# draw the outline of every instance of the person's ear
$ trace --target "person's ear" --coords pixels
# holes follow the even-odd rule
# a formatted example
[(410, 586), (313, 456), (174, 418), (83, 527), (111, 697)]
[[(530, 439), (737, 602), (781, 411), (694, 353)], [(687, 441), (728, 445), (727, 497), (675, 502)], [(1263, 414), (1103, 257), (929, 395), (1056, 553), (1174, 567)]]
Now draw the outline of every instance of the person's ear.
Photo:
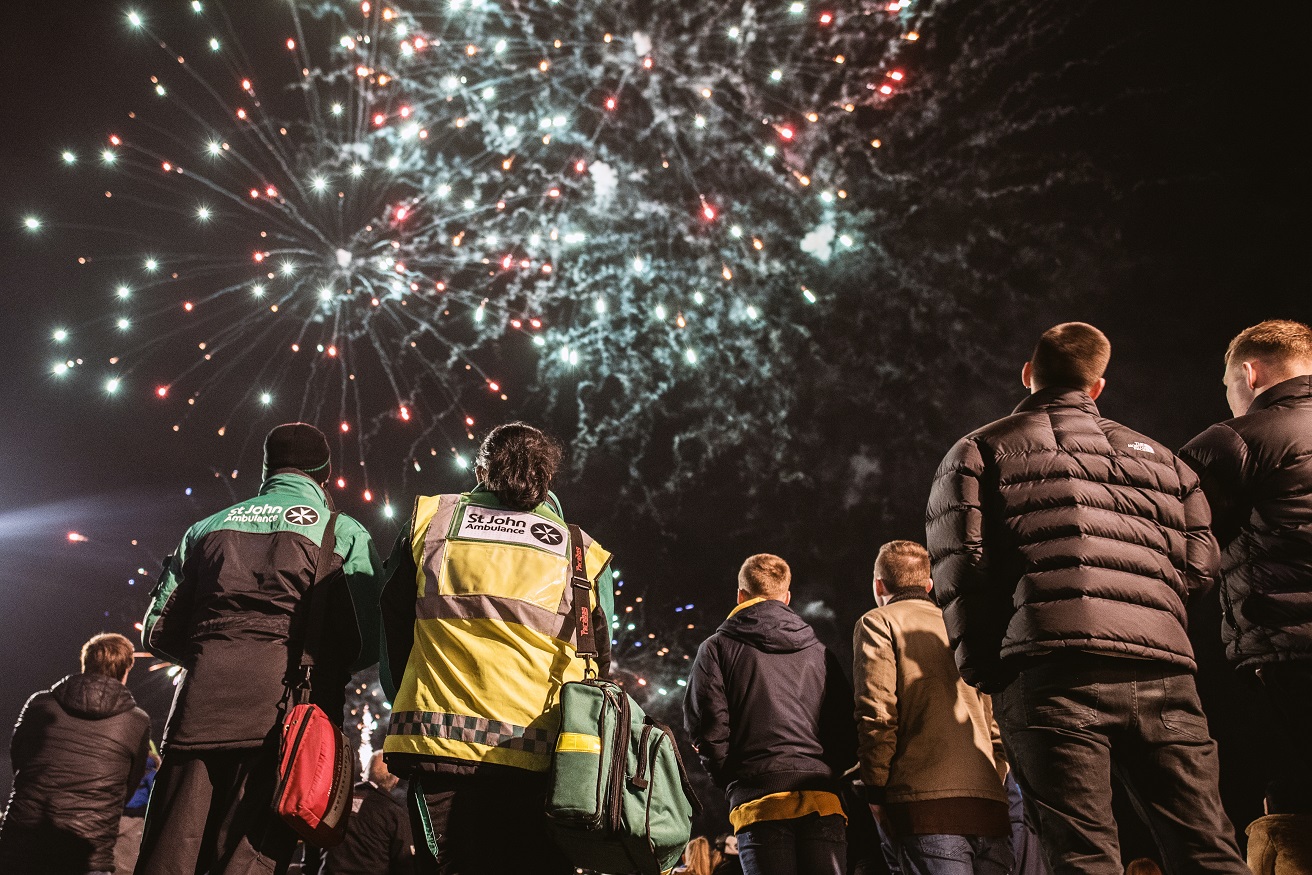
[(926, 579), (925, 588), (925, 592), (933, 592), (933, 582), (932, 578)]
[(875, 578), (875, 593), (877, 597), (884, 597), (889, 595), (887, 588), (882, 580), (883, 579)]
[(1260, 362), (1246, 361), (1241, 364), (1244, 380), (1246, 385), (1250, 390), (1254, 390), (1257, 386), (1261, 385), (1261, 381), (1263, 376), (1262, 372), (1263, 368)]
[(1026, 389), (1033, 390), (1033, 371), (1032, 362), (1028, 361), (1023, 366), (1021, 375), (1023, 384)]
[(1106, 378), (1100, 378), (1088, 389), (1087, 393), (1092, 400), (1096, 400), (1103, 391), (1106, 385)]
[(791, 601), (791, 591), (787, 591), (783, 601), (785, 605), (789, 605)]
[(744, 590), (740, 589), (737, 592), (737, 604), (741, 604), (748, 600), (751, 597)]

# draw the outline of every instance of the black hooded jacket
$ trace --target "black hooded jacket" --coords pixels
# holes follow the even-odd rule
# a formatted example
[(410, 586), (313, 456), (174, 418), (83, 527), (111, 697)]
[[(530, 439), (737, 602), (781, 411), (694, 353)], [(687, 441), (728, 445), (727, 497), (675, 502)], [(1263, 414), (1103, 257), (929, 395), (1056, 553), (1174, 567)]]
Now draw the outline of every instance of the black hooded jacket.
[(47, 691), (35, 693), (24, 706), (11, 738), (11, 757), (14, 770), (13, 788), (0, 835), (0, 873), (83, 873), (114, 868), (114, 849), (122, 810), (144, 775), (149, 743), (150, 719), (118, 680), (92, 674), (75, 674), (64, 678)]
[(701, 645), (691, 671), (684, 703), (685, 724), (701, 762), (717, 785), (726, 789), (731, 807), (777, 792), (804, 790), (837, 791), (837, 778), (856, 761), (856, 740), (852, 709), (853, 693), (838, 660), (819, 642), (810, 626), (781, 601), (765, 600), (737, 610)]
[(1312, 475), (1312, 376), (1304, 375), (1281, 382), (1258, 395), (1245, 415), (1212, 426), (1187, 444), (1179, 455), (1198, 472), (1213, 513), (1213, 528), (1225, 552), (1221, 562), (1222, 632), (1230, 659), (1238, 665), (1258, 665), (1265, 662), (1292, 660), (1312, 661)]

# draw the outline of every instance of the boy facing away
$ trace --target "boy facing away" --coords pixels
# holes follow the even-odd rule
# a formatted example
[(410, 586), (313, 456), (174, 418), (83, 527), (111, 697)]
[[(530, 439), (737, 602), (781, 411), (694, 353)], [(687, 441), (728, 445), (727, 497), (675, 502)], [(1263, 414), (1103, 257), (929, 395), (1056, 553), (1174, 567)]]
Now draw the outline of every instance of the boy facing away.
[(787, 563), (776, 555), (760, 554), (747, 558), (738, 575), (737, 607), (699, 650), (691, 670), (685, 702), (685, 724), (700, 760), (718, 786), (726, 790), (743, 870), (748, 875), (840, 875), (846, 871), (846, 819), (837, 794), (838, 777), (855, 762), (855, 736), (851, 713), (852, 691), (835, 656), (820, 643), (811, 627), (789, 608), (791, 574)]

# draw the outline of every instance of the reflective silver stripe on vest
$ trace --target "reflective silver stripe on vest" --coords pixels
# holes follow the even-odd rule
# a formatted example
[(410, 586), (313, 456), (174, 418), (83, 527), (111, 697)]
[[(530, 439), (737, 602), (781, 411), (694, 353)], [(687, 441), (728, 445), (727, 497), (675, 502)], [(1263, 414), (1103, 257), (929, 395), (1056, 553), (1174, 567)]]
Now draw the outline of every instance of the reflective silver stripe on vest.
[(519, 726), (511, 723), (466, 715), (419, 711), (393, 712), (390, 722), (389, 734), (423, 736), (518, 750), (539, 754), (550, 754), (555, 746), (556, 734), (548, 729)]
[(514, 623), (561, 640), (573, 640), (573, 618), (569, 611), (569, 587), (562, 605), (564, 613), (549, 611), (533, 604), (513, 599), (476, 594), (431, 596), (417, 602), (416, 617), (423, 620), (470, 619), (491, 619)]
[(423, 552), (423, 561), (416, 564), (425, 576), (425, 595), (418, 600), (419, 616), (423, 616), (423, 605), (428, 599), (441, 597), (436, 593), (439, 584), (438, 575), (443, 566), (447, 540), (447, 534), (456, 510), (461, 503), (459, 494), (440, 496), (439, 508), (432, 518), (425, 533)]

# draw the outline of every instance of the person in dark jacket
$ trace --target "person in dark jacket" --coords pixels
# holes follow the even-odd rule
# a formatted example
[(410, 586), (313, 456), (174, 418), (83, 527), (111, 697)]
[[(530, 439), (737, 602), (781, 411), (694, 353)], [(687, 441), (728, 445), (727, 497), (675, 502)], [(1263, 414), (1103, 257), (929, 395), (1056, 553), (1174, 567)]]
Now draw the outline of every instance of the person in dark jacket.
[(738, 607), (700, 647), (690, 672), (684, 704), (684, 722), (699, 758), (716, 785), (726, 790), (743, 869), (749, 875), (839, 875), (846, 870), (846, 820), (838, 795), (838, 779), (856, 760), (856, 735), (851, 713), (852, 690), (836, 657), (820, 643), (811, 627), (789, 608), (791, 575), (787, 563), (776, 555), (760, 554), (747, 558), (738, 575)]
[(352, 812), (342, 844), (326, 852), (325, 875), (412, 875), (414, 871), (414, 852), (406, 808), (393, 796), (400, 780), (389, 772), (380, 750), (371, 757), (367, 781), (357, 784), (353, 791)]
[(14, 770), (13, 787), (0, 832), (0, 872), (12, 875), (31, 873), (114, 873), (114, 851), (122, 809), (145, 773), (150, 740), (150, 720), (124, 685), (134, 659), (133, 644), (121, 634), (99, 634), (90, 639), (81, 650), (81, 673), (65, 677), (50, 689), (36, 693), (25, 704), (11, 738), (11, 759)]
[(1312, 589), (1312, 327), (1295, 321), (1273, 320), (1250, 327), (1234, 338), (1225, 354), (1224, 383), (1233, 418), (1210, 427), (1187, 444), (1179, 453), (1198, 473), (1213, 514), (1213, 528), (1225, 552), (1221, 567), (1222, 632), (1229, 658), (1240, 670), (1255, 673), (1279, 723), (1281, 775), (1275, 778), (1270, 796), (1293, 808), (1279, 813), (1312, 813)]
[(1197, 669), (1185, 627), (1185, 601), (1211, 583), (1219, 560), (1206, 500), (1192, 471), (1163, 445), (1101, 416), (1094, 402), (1103, 390), (1111, 346), (1102, 332), (1084, 323), (1064, 323), (1044, 332), (1021, 376), (1031, 395), (1007, 417), (965, 436), (951, 449), (936, 473), (926, 517), (934, 586), (963, 679), (991, 693), (1004, 742), (1053, 874), (1118, 875), (1122, 872), (1110, 777), (1114, 764), (1133, 776), (1181, 872), (1245, 873), (1232, 828), (1220, 806), (1216, 747), (1199, 704), (1193, 673)]
[[(331, 473), (328, 442), (321, 432), (304, 422), (274, 427), (265, 441), (265, 480), (258, 495), (191, 526), (175, 554), (167, 559), (143, 624), (143, 641), (152, 653), (185, 668), (164, 732), (163, 761), (148, 805), (137, 875), (171, 875), (176, 872), (243, 873), (251, 870), (285, 872), (297, 844), (296, 834), (272, 810), (280, 727), (288, 690), (305, 682), (298, 674), (300, 650), (308, 631), (308, 598), (325, 599), (324, 621), (310, 678), (311, 700), (333, 719), (341, 721), (350, 674), (377, 661), (378, 597), (382, 566), (368, 534), (358, 522), (333, 510), (322, 485)], [(333, 545), (320, 582), (314, 580), (331, 524)]]

